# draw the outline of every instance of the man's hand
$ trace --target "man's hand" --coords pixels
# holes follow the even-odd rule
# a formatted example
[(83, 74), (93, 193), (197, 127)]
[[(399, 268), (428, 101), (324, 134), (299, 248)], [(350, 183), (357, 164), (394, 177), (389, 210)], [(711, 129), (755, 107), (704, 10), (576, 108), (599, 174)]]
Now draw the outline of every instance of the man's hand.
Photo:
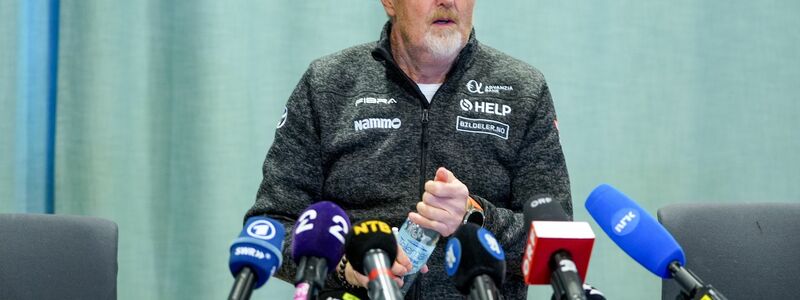
[(468, 188), (454, 176), (452, 172), (441, 166), (436, 173), (435, 179), (425, 183), (422, 201), (417, 203), (417, 212), (412, 212), (408, 214), (411, 221), (423, 227), (432, 229), (438, 232), (445, 237), (451, 235), (462, 223), (466, 210), (469, 193)]
[[(404, 283), (402, 278), (413, 268), (410, 260), (398, 244), (398, 254), (391, 268), (392, 274), (396, 276), (394, 280), (398, 285), (398, 287), (402, 287)], [(366, 287), (368, 282), (368, 277), (353, 269), (350, 263), (348, 261), (345, 271), (345, 277), (349, 284), (356, 286)], [(428, 269), (427, 265), (424, 265), (420, 270), (421, 273), (427, 273)]]

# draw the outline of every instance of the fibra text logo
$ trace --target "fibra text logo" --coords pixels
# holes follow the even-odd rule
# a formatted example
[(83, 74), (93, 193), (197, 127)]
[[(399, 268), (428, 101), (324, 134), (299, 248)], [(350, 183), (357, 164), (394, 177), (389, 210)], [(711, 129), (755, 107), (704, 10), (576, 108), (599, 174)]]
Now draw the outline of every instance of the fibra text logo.
[(395, 99), (391, 98), (387, 99), (383, 98), (365, 97), (364, 98), (360, 98), (355, 101), (355, 106), (357, 106), (360, 104), (393, 104), (397, 103)]
[(492, 114), (503, 116), (511, 113), (512, 109), (509, 105), (501, 105), (496, 103), (480, 101), (471, 101), (467, 99), (462, 99), (460, 102), (460, 106), (463, 111), (473, 111), (481, 113)]
[(500, 91), (513, 91), (513, 86), (497, 85), (488, 85), (484, 86), (483, 83), (479, 82), (475, 80), (468, 81), (466, 86), (469, 92), (472, 93), (482, 94), (487, 93), (500, 93)]
[(370, 129), (399, 129), (402, 124), (401, 120), (398, 118), (389, 119), (387, 118), (368, 118), (354, 121), (354, 127), (355, 131), (358, 131)]
[(635, 229), (639, 222), (639, 212), (634, 209), (626, 208), (620, 210), (613, 215), (612, 221), (613, 229), (614, 233), (620, 236), (627, 235)]
[(540, 205), (547, 204), (552, 202), (552, 198), (548, 197), (544, 197), (536, 199), (532, 201), (531, 200), (530, 206), (531, 208), (535, 208)]
[(276, 233), (276, 230), (274, 226), (271, 222), (264, 220), (259, 220), (250, 224), (247, 229), (247, 234), (252, 237), (264, 240), (269, 240), (275, 237)]

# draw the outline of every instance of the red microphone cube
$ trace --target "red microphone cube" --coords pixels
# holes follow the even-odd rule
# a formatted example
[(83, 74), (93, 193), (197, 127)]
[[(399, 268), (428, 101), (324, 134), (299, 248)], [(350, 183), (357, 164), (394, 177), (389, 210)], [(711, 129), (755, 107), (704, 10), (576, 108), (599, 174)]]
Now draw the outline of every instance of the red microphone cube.
[(526, 284), (550, 284), (552, 272), (548, 263), (553, 255), (561, 249), (569, 252), (582, 281), (585, 280), (595, 236), (588, 222), (535, 221), (531, 221), (522, 266), (522, 271)]

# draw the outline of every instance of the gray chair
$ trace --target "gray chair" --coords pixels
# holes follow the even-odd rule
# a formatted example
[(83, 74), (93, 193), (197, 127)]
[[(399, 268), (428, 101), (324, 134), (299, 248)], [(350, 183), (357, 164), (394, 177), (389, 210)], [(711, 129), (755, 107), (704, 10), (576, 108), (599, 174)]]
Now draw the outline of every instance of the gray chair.
[[(698, 275), (704, 282), (713, 286), (731, 300), (740, 299), (798, 299), (797, 280), (800, 276), (800, 203), (753, 203), (751, 204), (679, 204), (666, 206), (658, 210), (658, 219), (676, 239), (685, 251), (688, 268)], [(662, 299), (674, 300), (680, 291), (679, 286), (672, 280), (662, 280)]]
[(92, 217), (78, 216), (31, 214), (0, 214), (0, 299), (116, 299), (118, 229), (116, 223), (106, 220)]

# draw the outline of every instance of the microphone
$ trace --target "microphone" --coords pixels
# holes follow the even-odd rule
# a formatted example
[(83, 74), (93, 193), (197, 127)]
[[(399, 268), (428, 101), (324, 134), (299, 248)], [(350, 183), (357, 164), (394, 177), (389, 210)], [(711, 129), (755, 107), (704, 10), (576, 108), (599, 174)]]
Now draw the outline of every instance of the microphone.
[(362, 300), (359, 296), (343, 290), (335, 290), (331, 291), (325, 291), (320, 293), (317, 299), (322, 300)]
[(262, 286), (275, 272), (282, 262), (282, 253), (285, 230), (282, 224), (270, 218), (256, 216), (248, 219), (238, 238), (234, 240), (230, 248), (229, 270), (236, 279), (228, 298), (230, 300), (249, 299), (253, 290)]
[(710, 285), (706, 285), (692, 272), (684, 268), (685, 262), (685, 255), (681, 247), (668, 231), (634, 201), (610, 185), (602, 184), (594, 189), (587, 199), (585, 206), (594, 219), (603, 230), (619, 247), (640, 264), (651, 272), (665, 279), (674, 278), (679, 284), (683, 291), (679, 297), (686, 299), (726, 299), (722, 294)]
[(473, 223), (465, 223), (456, 230), (446, 245), (445, 262), (446, 271), (453, 281), (458, 291), (469, 299), (482, 300), (500, 299), (500, 292), (496, 285), (503, 285), (505, 277), (506, 265), (504, 251), (491, 232)]
[(337, 205), (328, 201), (322, 201), (309, 206), (299, 217), (294, 227), (292, 249), (292, 256), (297, 266), (297, 272), (295, 278), (295, 290), (294, 299), (317, 299), (318, 292), (323, 289), (326, 277), (336, 266), (344, 252), (345, 237), (350, 227), (350, 222), (345, 212)]
[(391, 267), (397, 255), (398, 246), (391, 228), (387, 223), (377, 220), (367, 220), (355, 224), (352, 231), (348, 234), (345, 246), (345, 254), (353, 269), (362, 272), (368, 276), (368, 293), (369, 299), (378, 300), (395, 300), (404, 299), (394, 279), (395, 277), (391, 271)]
[(553, 286), (555, 299), (587, 299), (582, 284), (585, 279), (594, 242), (595, 236), (588, 222), (572, 222), (559, 203), (546, 194), (527, 201), (523, 210), (524, 218), (529, 227), (528, 237), (523, 258), (522, 271), (526, 284), (534, 285), (543, 284), (549, 284)]

